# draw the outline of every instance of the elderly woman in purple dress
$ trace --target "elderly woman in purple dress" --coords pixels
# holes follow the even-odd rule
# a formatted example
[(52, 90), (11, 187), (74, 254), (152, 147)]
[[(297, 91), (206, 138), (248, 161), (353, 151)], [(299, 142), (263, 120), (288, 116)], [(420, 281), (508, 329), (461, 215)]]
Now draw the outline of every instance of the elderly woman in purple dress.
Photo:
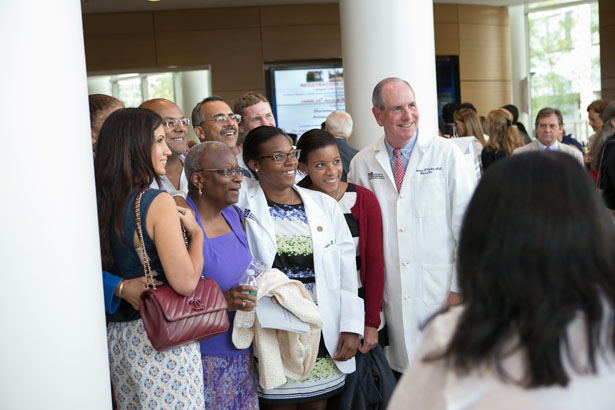
[(237, 202), (244, 170), (238, 166), (236, 158), (225, 144), (217, 142), (205, 142), (192, 148), (187, 155), (184, 164), (189, 186), (187, 202), (195, 214), (196, 221), (204, 232), (204, 243), (203, 247), (204, 265), (202, 276), (215, 279), (227, 299), (229, 320), (231, 324), (227, 332), (200, 343), (204, 377), (205, 408), (218, 409), (258, 409), (258, 400), (252, 366), (251, 349), (236, 349), (232, 342), (232, 324), (237, 310), (252, 311), (256, 306), (256, 298), (243, 292), (256, 289), (244, 285), (240, 286), (239, 281), (252, 259), (245, 232), (242, 227), (242, 216), (240, 210), (232, 205)]

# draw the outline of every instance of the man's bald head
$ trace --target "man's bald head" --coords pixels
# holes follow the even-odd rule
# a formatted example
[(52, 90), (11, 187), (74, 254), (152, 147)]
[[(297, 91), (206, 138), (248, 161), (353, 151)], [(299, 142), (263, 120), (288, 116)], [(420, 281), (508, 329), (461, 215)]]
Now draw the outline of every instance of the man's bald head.
[(348, 113), (341, 111), (334, 111), (326, 117), (325, 129), (337, 137), (342, 137), (347, 139), (351, 136), (353, 128), (353, 121), (351, 117)]
[(187, 149), (187, 130), (186, 126), (189, 124), (189, 120), (184, 116), (178, 106), (171, 101), (163, 98), (155, 98), (142, 103), (139, 108), (149, 109), (155, 112), (161, 116), (166, 138), (166, 142), (173, 155), (177, 157), (184, 154)]

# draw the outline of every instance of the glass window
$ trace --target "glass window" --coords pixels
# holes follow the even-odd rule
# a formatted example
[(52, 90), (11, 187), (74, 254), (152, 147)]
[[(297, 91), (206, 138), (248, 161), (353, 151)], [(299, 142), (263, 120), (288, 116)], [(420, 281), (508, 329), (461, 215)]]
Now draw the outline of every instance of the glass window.
[[(94, 73), (88, 76), (88, 94), (104, 94), (113, 96), (123, 102), (126, 107), (137, 107), (144, 101), (155, 98), (164, 98), (176, 103), (186, 117), (189, 117), (195, 104), (204, 98), (211, 95), (211, 71), (209, 66), (195, 66), (191, 67), (177, 67), (162, 69), (158, 71), (140, 71), (132, 70), (128, 73), (106, 72)], [(191, 139), (198, 141), (193, 131), (193, 127), (188, 127), (188, 133)]]
[(600, 58), (598, 12), (597, 1), (566, 6), (565, 1), (552, 0), (532, 4), (529, 9), (528, 18), (531, 83), (531, 113), (533, 117), (540, 109), (548, 106), (560, 109), (564, 117), (566, 134), (570, 134), (581, 142), (587, 141), (589, 128), (587, 122), (586, 107), (594, 100), (600, 97)]

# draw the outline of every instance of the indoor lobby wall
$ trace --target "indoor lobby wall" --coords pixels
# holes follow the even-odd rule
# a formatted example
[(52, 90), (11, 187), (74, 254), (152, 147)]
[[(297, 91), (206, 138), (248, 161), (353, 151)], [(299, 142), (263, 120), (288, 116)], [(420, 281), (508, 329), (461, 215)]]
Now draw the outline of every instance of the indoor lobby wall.
[[(83, 16), (86, 57), (88, 71), (114, 70), (157, 67), (211, 65), (213, 92), (231, 103), (239, 95), (253, 90), (265, 93), (264, 63), (327, 59), (340, 59), (342, 55), (338, 4), (314, 4), (309, 5), (269, 6), (132, 13), (96, 14)], [(436, 55), (459, 55), (462, 100), (474, 103), (481, 115), (485, 115), (491, 109), (511, 102), (510, 49), (508, 35), (508, 13), (506, 8), (498, 7), (434, 4)]]
[(602, 98), (609, 100), (615, 100), (615, 1), (611, 0), (599, 0), (600, 39), (601, 74)]

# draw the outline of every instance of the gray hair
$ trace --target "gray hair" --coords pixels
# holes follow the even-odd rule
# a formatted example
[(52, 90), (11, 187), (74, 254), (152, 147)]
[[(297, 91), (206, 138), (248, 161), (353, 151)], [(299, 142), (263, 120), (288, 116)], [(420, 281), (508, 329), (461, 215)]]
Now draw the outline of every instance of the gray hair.
[(221, 97), (217, 96), (211, 96), (204, 99), (195, 105), (192, 111), (191, 117), (193, 128), (200, 125), (204, 120), (201, 110), (202, 105), (208, 102), (213, 101), (225, 101)]
[(351, 136), (353, 128), (353, 122), (352, 118), (348, 113), (341, 111), (334, 111), (327, 116), (326, 121), (326, 127), (328, 131), (335, 135), (336, 134), (344, 136), (345, 138), (349, 138)]
[(205, 153), (211, 151), (218, 149), (226, 149), (230, 150), (232, 149), (225, 144), (218, 141), (206, 141), (192, 147), (188, 152), (184, 160), (184, 172), (188, 181), (189, 190), (191, 191), (195, 188), (191, 180), (191, 176), (200, 168), (200, 160)]
[(372, 98), (372, 105), (383, 111), (385, 107), (384, 98), (383, 100), (382, 90), (384, 86), (392, 82), (400, 82), (404, 83), (409, 87), (414, 95), (414, 91), (408, 82), (400, 78), (396, 77), (387, 77), (379, 82), (375, 87), (373, 91)]

